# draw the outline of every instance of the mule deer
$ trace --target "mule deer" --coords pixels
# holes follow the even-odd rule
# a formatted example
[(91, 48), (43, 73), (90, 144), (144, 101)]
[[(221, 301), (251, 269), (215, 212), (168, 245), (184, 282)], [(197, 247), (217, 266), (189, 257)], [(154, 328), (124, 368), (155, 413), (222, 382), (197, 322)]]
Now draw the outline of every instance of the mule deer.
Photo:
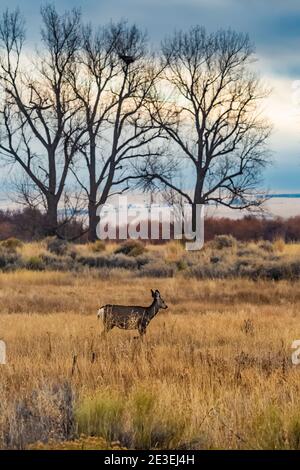
[(146, 333), (146, 329), (152, 319), (153, 319), (160, 309), (167, 309), (168, 307), (162, 298), (158, 290), (153, 291), (151, 288), (153, 300), (149, 307), (135, 306), (112, 305), (108, 304), (101, 307), (98, 311), (97, 317), (102, 320), (104, 328), (103, 333), (105, 334), (115, 326), (122, 329), (137, 329), (141, 337)]

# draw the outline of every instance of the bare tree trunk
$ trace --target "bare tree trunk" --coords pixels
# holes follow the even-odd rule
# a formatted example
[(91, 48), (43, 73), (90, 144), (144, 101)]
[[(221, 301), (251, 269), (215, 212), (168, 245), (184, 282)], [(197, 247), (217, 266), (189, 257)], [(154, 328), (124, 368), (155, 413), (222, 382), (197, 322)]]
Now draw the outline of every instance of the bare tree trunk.
[(88, 238), (90, 242), (95, 242), (97, 239), (97, 226), (99, 221), (99, 217), (97, 215), (97, 206), (95, 205), (91, 205), (90, 203), (89, 208), (89, 227)]
[(96, 150), (95, 137), (91, 131), (89, 134), (90, 143), (89, 148), (90, 155), (89, 178), (89, 203), (88, 207), (89, 223), (89, 227), (88, 238), (90, 242), (95, 242), (97, 239), (97, 235), (96, 231), (99, 218), (97, 216), (97, 189), (98, 187), (96, 178)]
[(192, 229), (195, 233), (197, 226), (197, 205), (200, 204), (204, 204), (203, 197), (202, 198), (203, 186), (203, 177), (201, 171), (201, 169), (197, 169), (197, 177), (195, 189), (194, 194), (194, 199), (192, 205)]
[(46, 225), (46, 235), (49, 236), (55, 236), (58, 226), (58, 200), (55, 196), (51, 195), (50, 194), (47, 198), (47, 204)]

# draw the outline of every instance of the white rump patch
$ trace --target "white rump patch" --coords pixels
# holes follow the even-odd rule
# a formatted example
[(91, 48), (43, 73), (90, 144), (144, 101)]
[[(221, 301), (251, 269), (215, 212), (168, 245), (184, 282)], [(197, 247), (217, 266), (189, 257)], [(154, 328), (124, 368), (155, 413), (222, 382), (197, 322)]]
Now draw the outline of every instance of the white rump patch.
[(98, 319), (103, 321), (104, 317), (104, 307), (103, 307), (99, 309), (97, 313), (97, 317)]

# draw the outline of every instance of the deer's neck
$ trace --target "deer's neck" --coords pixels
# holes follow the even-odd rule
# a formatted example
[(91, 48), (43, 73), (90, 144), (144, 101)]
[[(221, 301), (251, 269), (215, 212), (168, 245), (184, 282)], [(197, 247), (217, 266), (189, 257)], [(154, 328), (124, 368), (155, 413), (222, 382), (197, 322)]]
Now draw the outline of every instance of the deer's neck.
[(159, 309), (159, 308), (158, 304), (156, 300), (154, 300), (148, 309), (149, 318), (151, 319), (158, 313)]

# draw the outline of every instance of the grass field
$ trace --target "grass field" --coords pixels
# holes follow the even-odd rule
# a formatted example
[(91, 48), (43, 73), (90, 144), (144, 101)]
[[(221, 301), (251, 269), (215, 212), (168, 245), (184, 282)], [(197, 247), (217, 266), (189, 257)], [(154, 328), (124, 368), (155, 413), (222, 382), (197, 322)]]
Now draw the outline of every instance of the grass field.
[[(159, 279), (127, 278), (117, 272), (104, 280), (95, 273), (66, 273), (17, 271), (0, 274), (0, 338), (7, 344), (7, 364), (1, 366), (0, 438), (2, 447), (25, 448), (187, 448), (224, 449), (300, 448), (300, 367), (291, 363), (291, 342), (300, 338), (300, 281), (253, 281), (245, 279), (217, 280), (184, 279), (180, 276)], [(104, 303), (150, 304), (150, 288), (158, 288), (169, 306), (168, 311), (161, 311), (151, 323), (144, 341), (135, 339), (136, 332), (112, 330), (106, 340), (100, 337), (101, 329), (96, 317), (97, 308)]]

